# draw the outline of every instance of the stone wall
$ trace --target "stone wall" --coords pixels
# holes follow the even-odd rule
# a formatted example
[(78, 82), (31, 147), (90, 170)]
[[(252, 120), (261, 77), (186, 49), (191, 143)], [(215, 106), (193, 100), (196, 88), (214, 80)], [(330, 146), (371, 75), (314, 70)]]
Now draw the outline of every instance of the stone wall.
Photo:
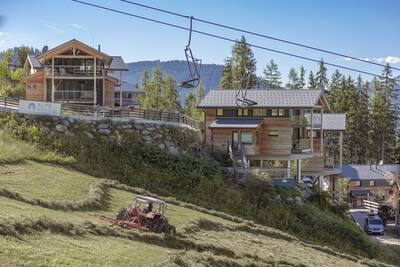
[(124, 138), (130, 138), (134, 137), (139, 142), (145, 144), (151, 144), (174, 155), (186, 152), (197, 144), (201, 143), (201, 134), (199, 130), (190, 127), (184, 124), (140, 119), (119, 119), (121, 118), (106, 119), (77, 116), (59, 117), (15, 114), (13, 115), (21, 124), (34, 125), (43, 128), (51, 135), (55, 134), (70, 137), (83, 134), (92, 139), (97, 138), (108, 138), (110, 141), (123, 142)]

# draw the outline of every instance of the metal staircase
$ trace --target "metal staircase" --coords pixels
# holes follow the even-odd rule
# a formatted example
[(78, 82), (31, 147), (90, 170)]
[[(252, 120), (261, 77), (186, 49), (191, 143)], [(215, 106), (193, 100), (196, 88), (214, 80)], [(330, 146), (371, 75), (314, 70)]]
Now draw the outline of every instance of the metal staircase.
[(249, 165), (247, 160), (243, 149), (232, 149), (231, 145), (229, 144), (228, 143), (229, 156), (230, 160), (232, 163), (233, 170), (235, 178), (239, 181), (245, 181), (249, 173)]

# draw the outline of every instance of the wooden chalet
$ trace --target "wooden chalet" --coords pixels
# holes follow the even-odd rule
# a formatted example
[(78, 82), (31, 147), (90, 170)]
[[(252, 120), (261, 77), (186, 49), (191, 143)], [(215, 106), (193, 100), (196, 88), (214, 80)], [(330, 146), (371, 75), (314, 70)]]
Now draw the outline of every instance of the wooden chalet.
[(115, 87), (121, 86), (121, 72), (129, 70), (121, 57), (117, 56), (110, 56), (100, 51), (100, 45), (99, 49), (95, 49), (77, 40), (73, 39), (54, 48), (37, 55), (28, 55), (24, 68), (30, 73), (25, 79), (26, 87), (25, 97), (29, 100), (58, 102), (105, 106), (114, 106)]
[(241, 170), (245, 172), (254, 170), (265, 172), (272, 178), (288, 181), (291, 179), (299, 181), (304, 176), (310, 176), (321, 179), (335, 176), (341, 172), (343, 139), (343, 132), (346, 126), (346, 119), (345, 114), (331, 114), (329, 105), (323, 92), (319, 90), (259, 90), (253, 89), (247, 91), (247, 98), (258, 103), (248, 107), (238, 106), (235, 90), (214, 90), (209, 92), (197, 107), (204, 111), (205, 122), (203, 132), (204, 143), (214, 146), (227, 147), (230, 151), (233, 168), (240, 174)]

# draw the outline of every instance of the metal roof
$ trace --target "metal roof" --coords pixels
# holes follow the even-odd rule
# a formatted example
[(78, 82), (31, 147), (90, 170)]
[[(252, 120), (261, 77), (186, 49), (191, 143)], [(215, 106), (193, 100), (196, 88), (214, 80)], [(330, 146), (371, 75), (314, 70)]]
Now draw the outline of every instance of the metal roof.
[(36, 55), (29, 54), (28, 57), (28, 59), (32, 67), (33, 68), (35, 69), (42, 68), (42, 64), (36, 59)]
[(342, 165), (342, 176), (349, 178), (352, 180), (369, 180), (390, 179), (390, 174), (400, 172), (400, 164), (393, 164), (380, 166), (372, 165)]
[[(345, 131), (346, 129), (346, 114), (344, 113), (323, 113), (323, 115), (322, 126), (323, 130), (338, 131)], [(321, 114), (314, 114), (313, 119), (314, 125), (319, 125), (321, 124)], [(314, 129), (320, 129), (320, 127), (316, 127), (314, 126)]]
[(110, 65), (108, 69), (111, 70), (124, 71), (128, 71), (129, 69), (125, 62), (123, 61), (122, 57), (118, 56), (112, 56), (111, 62)]
[(162, 200), (147, 196), (138, 195), (136, 198), (136, 199), (148, 202), (160, 204), (166, 203)]
[(256, 128), (262, 123), (263, 119), (263, 118), (218, 118), (212, 122), (209, 127), (210, 128)]
[[(246, 98), (257, 102), (257, 105), (251, 107), (298, 107), (311, 108), (316, 105), (321, 96), (325, 98), (325, 97), (321, 90), (304, 89), (298, 90), (285, 89), (271, 90), (249, 89), (247, 92)], [(229, 90), (211, 90), (200, 103), (198, 106), (199, 108), (216, 107), (237, 107), (236, 100), (236, 93), (234, 89)]]
[(353, 197), (362, 196), (374, 195), (370, 192), (372, 191), (366, 190), (351, 190), (350, 193)]

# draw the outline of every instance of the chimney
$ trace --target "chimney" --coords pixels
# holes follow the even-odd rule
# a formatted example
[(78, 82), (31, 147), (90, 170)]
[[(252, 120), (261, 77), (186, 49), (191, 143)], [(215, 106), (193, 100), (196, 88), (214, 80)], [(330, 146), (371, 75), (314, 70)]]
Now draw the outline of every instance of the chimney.
[(100, 43), (98, 46), (98, 50), (100, 53), (101, 50)]

